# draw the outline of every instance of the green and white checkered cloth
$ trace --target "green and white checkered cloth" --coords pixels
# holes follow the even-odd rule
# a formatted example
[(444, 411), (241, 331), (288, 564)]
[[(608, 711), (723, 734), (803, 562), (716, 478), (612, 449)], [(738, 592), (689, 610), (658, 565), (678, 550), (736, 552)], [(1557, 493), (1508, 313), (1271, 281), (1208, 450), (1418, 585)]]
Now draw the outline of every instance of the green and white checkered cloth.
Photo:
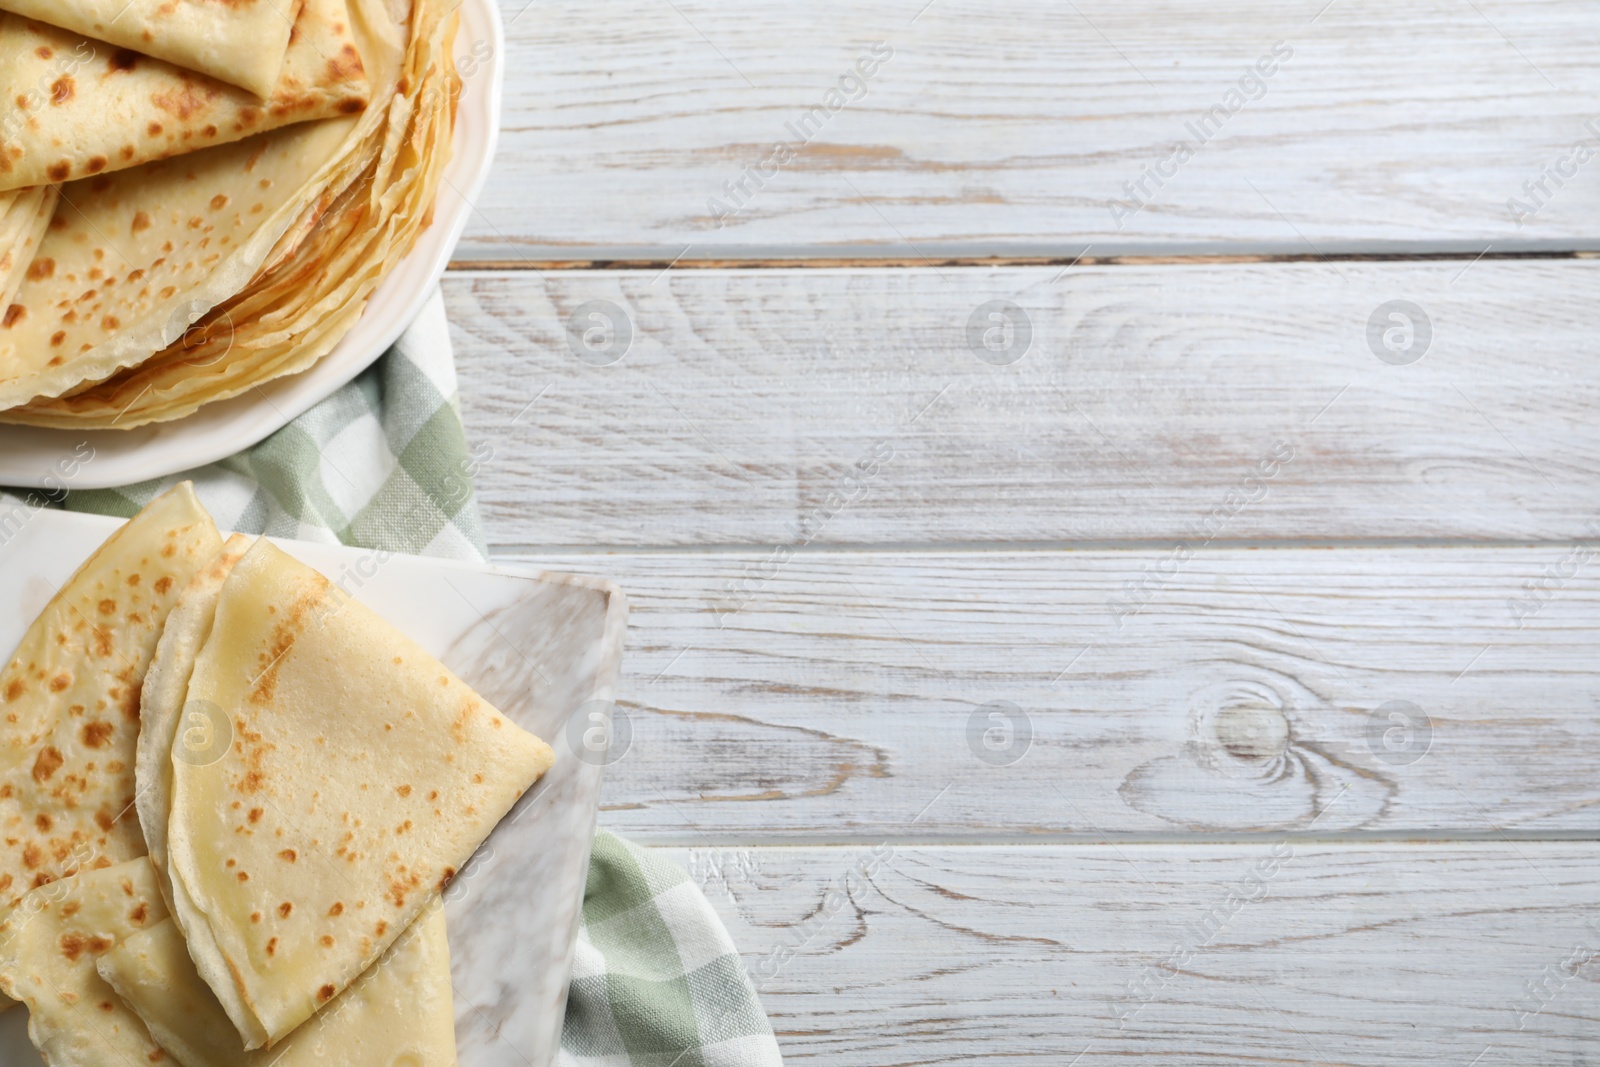
[(769, 1023), (738, 952), (704, 895), (683, 869), (602, 830), (594, 841), (562, 1045), (561, 1067), (782, 1067), (781, 1057)]
[[(454, 362), (442, 298), (436, 293), (397, 344), (368, 371), (264, 441), (224, 461), (172, 477), (117, 489), (70, 492), (63, 505), (69, 509), (128, 517), (169, 486), (188, 478), (221, 528), (305, 540), (469, 560), (488, 558), (472, 480), (484, 454), (468, 447), (458, 408)], [(775, 1038), (740, 956), (708, 901), (682, 868), (601, 831), (595, 840), (560, 1057), (560, 1067), (782, 1067)]]

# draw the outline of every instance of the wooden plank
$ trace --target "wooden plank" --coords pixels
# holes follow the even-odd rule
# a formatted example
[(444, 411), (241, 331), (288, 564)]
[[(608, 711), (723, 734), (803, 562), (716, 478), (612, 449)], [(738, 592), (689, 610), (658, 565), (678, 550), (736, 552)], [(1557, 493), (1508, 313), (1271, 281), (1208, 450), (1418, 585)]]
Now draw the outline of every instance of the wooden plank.
[[(1173, 562), (1164, 549), (1057, 551), (809, 551), (779, 563), (762, 553), (620, 552), (501, 558), (500, 563), (601, 575), (621, 583), (633, 607), (619, 697), (632, 741), (609, 773), (603, 800), (608, 824), (640, 840), (667, 842), (898, 840), (950, 841), (1147, 839), (1284, 832), (1486, 838), (1600, 835), (1600, 788), (1592, 769), (1600, 737), (1596, 679), (1600, 671), (1600, 571), (1593, 542), (1586, 547), (1209, 549)], [(507, 649), (507, 670), (532, 670)]]
[[(1370, 0), (1237, 0), (1224, 4), (1107, 0), (995, 10), (981, 0), (905, 0), (890, 4), (623, 0), (602, 12), (575, 0), (501, 0), (510, 27), (504, 132), (498, 164), (458, 258), (479, 261), (867, 256), (921, 257), (1104, 253), (1216, 250), (1286, 252), (1596, 247), (1600, 194), (1590, 162), (1572, 160), (1575, 141), (1595, 142), (1600, 20), (1571, 0), (1424, 0), (1399, 6)], [(865, 60), (873, 73), (835, 101), (826, 97)], [(1537, 208), (1519, 226), (1507, 203), (1514, 196)], [(1544, 182), (1546, 193), (1526, 193), (1524, 182)], [(1557, 188), (1545, 168), (1568, 171)], [(1257, 62), (1275, 72), (1254, 79)], [(1140, 210), (1117, 214), (1115, 200)]]
[(906, 847), (688, 850), (674, 854), (694, 871), (745, 954), (789, 1063), (900, 1065), (957, 1063), (1154, 1064), (1461, 1065), (1591, 1063), (1600, 1051), (1600, 926), (1593, 906), (1600, 889), (1595, 843), (1329, 845), (1283, 840), (1244, 846)]
[[(1600, 513), (1600, 367), (1592, 357), (1600, 328), (1600, 261), (1550, 260), (999, 269), (456, 273), (446, 280), (469, 437), (484, 458), (477, 478), (491, 543), (507, 545), (859, 544), (1171, 540), (1205, 528), (1221, 540), (1332, 538), (1572, 538)], [(1008, 300), (1029, 332), (988, 336), (1012, 350), (992, 353), (968, 326), (981, 307)], [(1421, 308), (1410, 354), (1384, 349), (1380, 309), (1399, 299)], [(590, 341), (617, 351), (583, 353), (602, 367), (579, 358), (566, 324), (601, 307), (609, 301), (619, 332), (585, 318)], [(1292, 452), (1243, 508), (1231, 495), (1285, 447)], [(1425, 351), (1418, 362), (1396, 366), (1376, 356), (1368, 325), (1378, 317), (1377, 350), (1394, 358)], [(878, 457), (866, 480), (846, 476)]]

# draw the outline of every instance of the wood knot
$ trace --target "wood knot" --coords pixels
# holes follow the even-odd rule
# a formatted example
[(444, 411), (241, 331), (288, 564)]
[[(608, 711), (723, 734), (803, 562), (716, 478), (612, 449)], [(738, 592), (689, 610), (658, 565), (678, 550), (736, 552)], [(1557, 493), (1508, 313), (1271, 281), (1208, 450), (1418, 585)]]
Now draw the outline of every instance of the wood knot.
[(1190, 747), (1196, 764), (1231, 777), (1272, 778), (1278, 775), (1293, 743), (1293, 733), (1287, 713), (1287, 700), (1278, 690), (1261, 680), (1225, 682), (1198, 691), (1191, 702), (1193, 734)]
[(1288, 745), (1290, 733), (1288, 721), (1281, 708), (1243, 704), (1227, 706), (1219, 710), (1212, 724), (1216, 741), (1228, 755), (1240, 760), (1259, 763), (1279, 757)]
[[(1229, 661), (1211, 674), (1218, 681), (1195, 688), (1188, 699), (1187, 734), (1175, 752), (1146, 760), (1127, 774), (1117, 792), (1130, 807), (1186, 829), (1243, 832), (1312, 827), (1324, 830), (1354, 828), (1380, 818), (1395, 788), (1390, 782), (1352, 765), (1319, 731), (1337, 726), (1336, 712), (1326, 700), (1287, 674)], [(1177, 707), (1165, 710), (1176, 719)]]

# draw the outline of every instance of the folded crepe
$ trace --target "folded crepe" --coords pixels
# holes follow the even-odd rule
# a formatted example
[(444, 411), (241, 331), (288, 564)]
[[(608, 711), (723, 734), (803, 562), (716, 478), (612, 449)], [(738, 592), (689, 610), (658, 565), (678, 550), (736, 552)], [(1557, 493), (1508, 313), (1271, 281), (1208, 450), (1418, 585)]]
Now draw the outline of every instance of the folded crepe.
[(0, 917), (19, 903), (24, 893), (96, 865), (119, 863), (145, 854), (144, 841), (133, 810), (140, 688), (171, 606), (199, 568), (221, 548), (221, 538), (187, 482), (159, 497), (111, 536), (60, 590), (32, 625), (0, 677)]
[(0, 193), (0, 322), (9, 308), (25, 277), (57, 202), (57, 193), (55, 187), (46, 185)]
[(186, 1067), (311, 1067), (328, 1063), (330, 1053), (343, 1064), (430, 1067), (453, 1067), (456, 1057), (450, 964), (443, 907), (435, 907), (397, 940), (377, 963), (332, 1003), (270, 1050), (244, 1051), (239, 1035), (209, 988), (200, 980), (177, 925), (168, 920), (129, 935), (97, 960), (98, 973), (141, 1018), (156, 1042)]
[(140, 722), (135, 761), (136, 809), (163, 897), (171, 908), (172, 893), (167, 872), (167, 824), (171, 793), (171, 754), (181, 728), (192, 732), (184, 739), (190, 753), (207, 744), (227, 743), (214, 732), (215, 726), (203, 713), (185, 723), (184, 711), (189, 675), (202, 645), (209, 635), (216, 606), (225, 579), (253, 541), (244, 535), (233, 534), (219, 551), (189, 582), (170, 612), (146, 674), (140, 697)]
[(0, 332), (0, 410), (39, 397), (57, 397), (142, 362), (185, 336), (198, 318), (240, 293), (258, 273), (293, 255), (321, 217), (381, 151), (390, 102), (400, 78), (405, 36), (382, 0), (350, 0), (351, 26), (372, 86), (374, 105), (358, 116), (290, 126), (238, 142), (64, 185), (61, 204)]
[(51, 427), (127, 429), (182, 417), (206, 404), (239, 395), (266, 381), (305, 370), (331, 351), (360, 317), (367, 299), (429, 224), (449, 153), (460, 80), (453, 63), (454, 13), (445, 0), (418, 0), (412, 9), (410, 41), (399, 92), (390, 102), (381, 143), (341, 195), (332, 200), (313, 231), (288, 255), (260, 273), (247, 290), (209, 312), (183, 338), (156, 355), (101, 382), (0, 413), (0, 421)]
[(20, 109), (0, 127), (0, 190), (74, 180), (241, 139), (292, 123), (358, 113), (367, 105), (369, 86), (353, 36), (346, 0), (306, 0), (276, 84), (266, 100), (234, 85), (43, 23), (0, 13), (0, 91)]
[(161, 922), (167, 915), (148, 861), (143, 859), (83, 872), (65, 881), (30, 892), (0, 927), (0, 989), (29, 1007), (28, 1034), (48, 1067), (114, 1067), (163, 1063), (167, 1056), (138, 1017), (99, 974), (96, 961), (130, 935)]
[(0, 8), (186, 68), (244, 88), (262, 98), (270, 96), (282, 67), (302, 0), (0, 0)]
[(196, 760), (174, 740), (167, 854), (174, 909), (196, 967), (251, 1050), (280, 1040), (346, 989), (428, 908), (515, 802), (554, 762), (549, 746), (512, 723), (419, 647), (319, 574), (260, 539), (229, 573), (186, 689), (188, 704), (213, 709), (232, 735), (232, 746)]

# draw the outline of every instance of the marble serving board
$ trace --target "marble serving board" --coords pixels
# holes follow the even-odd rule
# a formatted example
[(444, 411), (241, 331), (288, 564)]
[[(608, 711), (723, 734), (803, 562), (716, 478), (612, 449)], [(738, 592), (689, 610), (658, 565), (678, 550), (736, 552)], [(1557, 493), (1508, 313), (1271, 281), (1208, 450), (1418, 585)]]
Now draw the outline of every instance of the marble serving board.
[[(510, 812), (445, 894), (460, 1067), (545, 1067), (555, 1062), (604, 764), (604, 731), (595, 731), (593, 713), (608, 710), (620, 664), (628, 608), (620, 590), (604, 581), (552, 574), (514, 574), (475, 565), (282, 540), (279, 547), (320, 571), (427, 649), (514, 721), (549, 742), (558, 754), (554, 768)], [(53, 593), (119, 524), (116, 519), (21, 509), (10, 516), (0, 506), (0, 650), (7, 658)], [(27, 1040), (25, 1010), (18, 1007), (0, 1016), (0, 1066), (40, 1067), (42, 1061)]]

